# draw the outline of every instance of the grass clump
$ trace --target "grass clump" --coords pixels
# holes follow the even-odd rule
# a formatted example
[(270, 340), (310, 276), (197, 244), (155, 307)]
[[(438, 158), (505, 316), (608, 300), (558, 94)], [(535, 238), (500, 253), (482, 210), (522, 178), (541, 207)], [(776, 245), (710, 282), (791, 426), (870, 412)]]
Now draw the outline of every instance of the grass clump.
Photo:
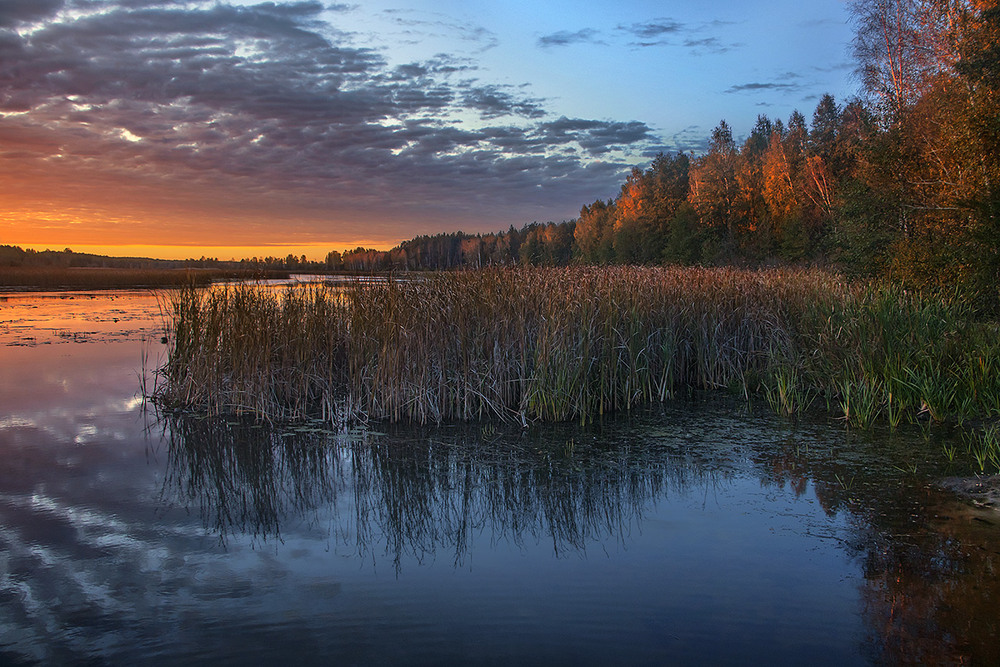
[(188, 288), (178, 291), (171, 304), (172, 346), (155, 395), (161, 404), (207, 411), (249, 413), (268, 419), (298, 419), (318, 416), (341, 425), (364, 419), (425, 422), (497, 418), (514, 421), (588, 419), (673, 396), (678, 390), (726, 388), (747, 395), (762, 393), (777, 411), (795, 415), (821, 397), (851, 425), (865, 426), (877, 419), (949, 418), (998, 413), (1000, 351), (988, 328), (972, 323), (957, 304), (926, 300), (889, 289), (860, 289), (822, 271), (613, 267), (579, 268), (501, 268), (426, 276), (417, 279), (302, 286), (276, 291), (250, 284), (208, 289)]
[(972, 431), (966, 435), (969, 456), (976, 463), (978, 474), (986, 474), (987, 472), (1000, 473), (1000, 425), (990, 424), (977, 431)]
[(892, 426), (922, 418), (937, 421), (999, 416), (1000, 380), (1000, 344), (994, 324), (976, 321), (960, 301), (909, 293), (890, 286), (845, 288), (837, 298), (808, 304), (802, 312), (790, 345), (772, 364), (777, 368), (795, 367), (802, 378), (799, 382), (826, 397), (829, 410), (839, 413), (848, 424), (864, 428), (883, 418)]

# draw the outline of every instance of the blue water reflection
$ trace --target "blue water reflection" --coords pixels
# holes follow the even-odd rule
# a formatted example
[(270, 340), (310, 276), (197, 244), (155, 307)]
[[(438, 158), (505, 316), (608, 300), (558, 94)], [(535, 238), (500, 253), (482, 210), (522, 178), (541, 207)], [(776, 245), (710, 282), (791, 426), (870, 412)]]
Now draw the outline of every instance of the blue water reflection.
[(921, 471), (934, 460), (935, 442), (855, 436), (826, 423), (794, 424), (715, 399), (680, 402), (585, 429), (559, 424), (514, 431), (483, 425), (329, 433), (320, 424), (267, 426), (247, 421), (148, 414), (136, 394), (142, 357), (158, 355), (156, 298), (136, 295), (123, 310), (134, 314), (130, 335), (77, 342), (56, 333), (51, 343), (0, 345), (0, 611), (0, 662), (177, 664), (190, 662), (395, 663), (860, 664), (905, 661), (988, 661), (996, 656), (995, 602), (997, 585), (984, 577), (998, 552), (995, 525), (944, 520), (956, 505), (921, 477), (886, 463), (919, 459)]

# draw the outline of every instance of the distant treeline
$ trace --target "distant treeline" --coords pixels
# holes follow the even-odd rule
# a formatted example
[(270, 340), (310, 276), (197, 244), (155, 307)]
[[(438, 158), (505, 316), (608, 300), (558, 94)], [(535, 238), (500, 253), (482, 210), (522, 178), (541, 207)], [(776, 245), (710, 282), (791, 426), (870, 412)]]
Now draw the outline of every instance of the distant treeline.
[(341, 253), (334, 251), (327, 255), (327, 265), (333, 270), (341, 269), (356, 272), (404, 270), (445, 270), (459, 268), (479, 268), (487, 266), (506, 266), (519, 264), (539, 266), (565, 266), (574, 259), (576, 246), (574, 239), (575, 221), (542, 224), (535, 222), (518, 229), (511, 226), (507, 232), (474, 235), (458, 232), (416, 237), (388, 251), (359, 248)]
[(7, 245), (0, 245), (0, 290), (126, 289), (207, 285), (213, 282), (231, 280), (288, 278), (290, 272), (281, 265), (265, 268), (249, 266), (246, 262), (227, 261), (205, 258), (197, 260), (163, 260), (147, 258), (124, 258), (74, 252), (70, 249), (38, 251)]
[(327, 261), (310, 261), (304, 256), (290, 254), (283, 258), (271, 256), (238, 260), (222, 260), (212, 257), (205, 257), (176, 260), (170, 260), (136, 257), (117, 257), (75, 252), (71, 249), (38, 251), (10, 245), (0, 245), (0, 267), (11, 267), (27, 269), (60, 269), (83, 268), (148, 270), (181, 269), (211, 269), (246, 272), (326, 271)]
[(166, 269), (216, 269), (220, 268), (235, 269), (241, 268), (241, 263), (236, 261), (221, 261), (217, 259), (203, 257), (199, 259), (170, 260), (136, 257), (116, 257), (76, 252), (68, 248), (61, 251), (55, 250), (38, 251), (11, 245), (0, 245), (0, 267), (8, 267), (48, 269), (91, 268), (114, 269), (154, 270)]

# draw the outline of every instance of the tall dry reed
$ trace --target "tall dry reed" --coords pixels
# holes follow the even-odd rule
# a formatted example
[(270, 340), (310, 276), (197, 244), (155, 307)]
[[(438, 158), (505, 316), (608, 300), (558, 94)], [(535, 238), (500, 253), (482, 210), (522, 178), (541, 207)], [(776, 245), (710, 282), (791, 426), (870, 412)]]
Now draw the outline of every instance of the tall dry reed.
[[(172, 302), (172, 347), (155, 395), (163, 405), (209, 411), (251, 413), (267, 419), (319, 418), (340, 424), (366, 419), (426, 422), (496, 418), (517, 421), (587, 419), (672, 396), (677, 390), (727, 388), (748, 395), (762, 391), (780, 412), (795, 413), (820, 396), (851, 423), (862, 423), (881, 415), (930, 413), (932, 417), (1000, 410), (998, 381), (984, 379), (1000, 366), (1000, 352), (982, 340), (971, 348), (963, 347), (972, 339), (959, 312), (945, 303), (925, 302), (891, 291), (854, 289), (833, 275), (819, 271), (609, 267), (599, 268), (492, 269), (335, 286), (312, 285), (279, 291), (250, 284), (203, 290), (182, 289)], [(957, 386), (966, 405), (937, 395)]]

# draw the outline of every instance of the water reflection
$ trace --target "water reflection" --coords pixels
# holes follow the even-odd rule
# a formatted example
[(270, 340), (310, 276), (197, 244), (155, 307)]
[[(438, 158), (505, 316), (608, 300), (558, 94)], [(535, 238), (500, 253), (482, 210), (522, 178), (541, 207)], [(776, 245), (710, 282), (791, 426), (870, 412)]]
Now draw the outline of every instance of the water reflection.
[(230, 534), (248, 534), (259, 540), (280, 539), (283, 520), (310, 521), (321, 508), (334, 516), (331, 532), (340, 544), (355, 546), (359, 555), (387, 554), (397, 568), (405, 555), (419, 561), (445, 552), (460, 566), (477, 539), (523, 545), (526, 541), (550, 543), (555, 556), (585, 552), (589, 545), (625, 542), (632, 530), (638, 530), (647, 508), (673, 491), (687, 494), (694, 485), (716, 485), (730, 474), (715, 462), (667, 447), (633, 447), (555, 427), (530, 435), (518, 431), (501, 433), (472, 426), (378, 434), (362, 432), (336, 435), (315, 427), (269, 428), (253, 422), (171, 416), (164, 423), (169, 458), (165, 497), (196, 503), (205, 522), (224, 541)]
[[(603, 433), (556, 426), (527, 433), (492, 433), (475, 426), (339, 436), (308, 428), (298, 432), (264, 428), (257, 424), (172, 417), (167, 422), (170, 458), (167, 492), (198, 503), (207, 524), (221, 537), (244, 532), (263, 540), (280, 537), (283, 521), (315, 521), (325, 508), (330, 537), (365, 559), (388, 558), (398, 573), (402, 563), (431, 561), (445, 554), (457, 568), (465, 564), (476, 546), (549, 544), (556, 557), (615, 547), (626, 550), (658, 503), (674, 498), (710, 497), (729, 488), (750, 472), (764, 488), (800, 499), (815, 498), (828, 521), (798, 517), (798, 529), (816, 539), (831, 540), (858, 565), (859, 613), (868, 628), (868, 638), (857, 647), (874, 662), (936, 664), (998, 664), (996, 605), (1000, 600), (996, 571), (1000, 549), (997, 526), (989, 515), (975, 516), (913, 468), (935, 465), (935, 442), (915, 447), (914, 438), (879, 433), (832, 438), (829, 427), (769, 422), (761, 430), (741, 423), (741, 443), (732, 442), (732, 428), (740, 422), (715, 415), (716, 424), (703, 426), (677, 412), (670, 429), (626, 421)], [(728, 431), (730, 437), (713, 448), (712, 441)]]
[(540, 662), (678, 664), (999, 664), (1000, 529), (996, 515), (960, 503), (933, 480), (970, 471), (948, 468), (938, 438), (953, 437), (945, 430), (854, 433), (824, 421), (792, 423), (724, 401), (681, 402), (586, 428), (557, 424), (509, 433), (476, 426), (335, 435), (309, 425), (292, 428), (174, 416), (145, 433), (136, 394), (142, 352), (160, 353), (157, 302), (151, 295), (104, 295), (83, 299), (13, 299), (0, 304), (0, 637), (0, 664), (177, 664), (197, 662), (396, 663)]
[(842, 546), (854, 557), (864, 575), (859, 599), (875, 657), (886, 664), (1000, 664), (1000, 616), (996, 611), (1000, 602), (1000, 516), (995, 511), (975, 508), (938, 487), (932, 480), (945, 473), (941, 443), (955, 436), (943, 429), (928, 440), (927, 433), (896, 434), (878, 431), (857, 437), (846, 450), (815, 450), (793, 440), (771, 454), (759, 456), (763, 482), (773, 484), (787, 484), (799, 494), (811, 480), (817, 498), (828, 514), (842, 513), (849, 516), (852, 528)]
[(224, 541), (232, 533), (248, 534), (258, 539), (279, 538), (281, 518), (315, 509), (323, 503), (335, 501), (337, 489), (336, 476), (342, 459), (320, 437), (303, 435), (289, 437), (258, 424), (170, 416), (165, 423), (165, 433), (168, 440), (166, 481), (164, 488), (165, 500), (193, 503), (200, 509), (204, 522)]

